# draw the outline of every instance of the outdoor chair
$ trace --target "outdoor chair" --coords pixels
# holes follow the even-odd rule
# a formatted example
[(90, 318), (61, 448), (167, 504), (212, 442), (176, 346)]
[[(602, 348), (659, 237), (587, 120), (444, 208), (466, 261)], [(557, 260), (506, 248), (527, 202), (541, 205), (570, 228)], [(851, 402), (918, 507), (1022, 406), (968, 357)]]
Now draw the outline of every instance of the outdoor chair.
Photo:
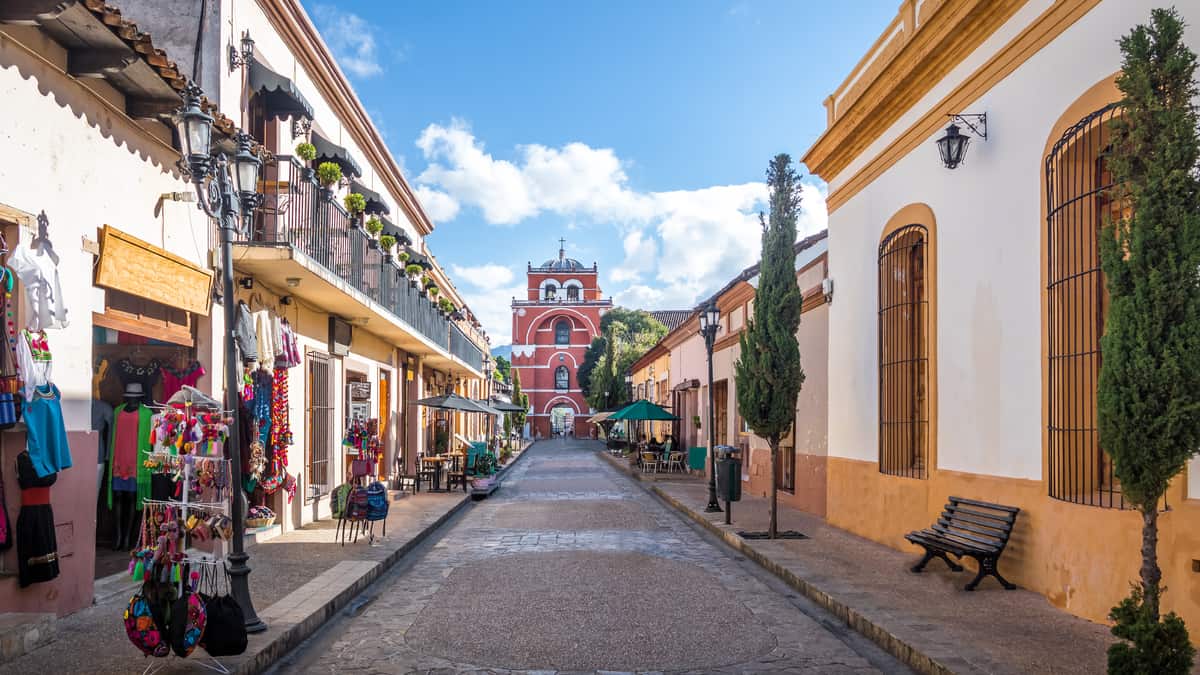
[(681, 451), (671, 451), (668, 456), (667, 467), (667, 472), (677, 471), (681, 473), (684, 472), (684, 453)]
[(460, 485), (465, 493), (467, 490), (467, 486), (466, 473), (463, 466), (465, 457), (458, 455), (450, 455), (446, 474), (447, 486), (447, 490), (453, 490), (456, 483)]
[(661, 461), (661, 457), (659, 453), (654, 451), (643, 451), (641, 454), (641, 469), (643, 473), (650, 472), (658, 473), (657, 471)]

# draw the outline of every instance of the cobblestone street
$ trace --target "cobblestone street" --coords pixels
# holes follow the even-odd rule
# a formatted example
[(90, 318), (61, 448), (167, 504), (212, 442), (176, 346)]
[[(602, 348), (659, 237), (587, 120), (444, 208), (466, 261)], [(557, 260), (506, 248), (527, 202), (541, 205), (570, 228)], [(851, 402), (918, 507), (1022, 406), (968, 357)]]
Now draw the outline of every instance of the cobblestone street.
[(537, 444), (509, 473), (501, 490), (453, 522), (409, 562), (399, 566), (277, 667), (277, 672), (584, 672), (597, 671), (738, 672), (906, 672), (903, 667), (865, 639), (690, 524), (595, 455), (594, 444), (584, 441), (550, 441)]

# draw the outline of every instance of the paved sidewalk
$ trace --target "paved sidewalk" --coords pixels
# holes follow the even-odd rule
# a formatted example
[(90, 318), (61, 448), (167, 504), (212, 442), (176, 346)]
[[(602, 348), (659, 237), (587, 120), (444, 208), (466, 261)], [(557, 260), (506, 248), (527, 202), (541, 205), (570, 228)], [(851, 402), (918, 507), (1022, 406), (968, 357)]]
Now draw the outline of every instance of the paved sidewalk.
[[(398, 497), (394, 492), (387, 521), (387, 536), (371, 545), (361, 536), (357, 544), (340, 545), (335, 536), (336, 521), (323, 520), (259, 543), (249, 549), (251, 595), (258, 614), (270, 626), (266, 632), (251, 636), (245, 655), (223, 658), (219, 661), (234, 673), (261, 673), (308, 636), (456, 512), (472, 503), (469, 495), (461, 492), (423, 493)], [(60, 619), (55, 627), (56, 638), (45, 646), (0, 667), (0, 675), (38, 673), (136, 673), (150, 665), (165, 666), (162, 673), (206, 673), (196, 662), (208, 656), (199, 648), (187, 659), (146, 660), (126, 637), (121, 615), (137, 584), (112, 578), (107, 585), (97, 589), (97, 605)], [(376, 523), (376, 534), (383, 529)]]
[(746, 541), (735, 535), (738, 530), (766, 530), (768, 515), (768, 499), (745, 496), (733, 508), (733, 526), (723, 525), (723, 514), (706, 514), (707, 486), (702, 478), (631, 473), (627, 462), (600, 452), (613, 465), (641, 479), (648, 489), (877, 643), (917, 671), (932, 673), (1100, 673), (1106, 670), (1106, 650), (1113, 640), (1107, 627), (1071, 615), (1051, 606), (1041, 595), (1026, 590), (1004, 591), (990, 578), (975, 593), (962, 590), (970, 573), (952, 573), (936, 559), (919, 575), (908, 570), (920, 557), (916, 549), (908, 555), (841, 530), (810, 514), (780, 504), (779, 530), (796, 529), (810, 537), (799, 541)]

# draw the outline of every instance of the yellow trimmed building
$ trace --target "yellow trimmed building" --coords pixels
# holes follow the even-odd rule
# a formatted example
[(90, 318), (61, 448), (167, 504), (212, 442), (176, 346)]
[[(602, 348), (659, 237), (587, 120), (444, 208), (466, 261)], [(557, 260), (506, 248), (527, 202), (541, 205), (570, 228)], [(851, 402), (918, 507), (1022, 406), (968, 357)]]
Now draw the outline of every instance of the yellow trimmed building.
[[(918, 556), (903, 534), (932, 524), (950, 494), (1021, 507), (1014, 534), (999, 567), (1007, 578), (1075, 614), (1101, 622), (1138, 575), (1141, 517), (1126, 507), (1096, 431), (1095, 398), (1105, 306), (1095, 233), (1110, 205), (1102, 192), (1111, 180), (1101, 155), (1108, 142), (1107, 121), (1121, 114), (1114, 80), (1121, 63), (1117, 40), (1163, 3), (1137, 0), (909, 0), (843, 83), (826, 100), (828, 128), (803, 158), (810, 170), (829, 182), (829, 274), (837, 288), (837, 301), (829, 306), (827, 516), (830, 523)], [(1199, 626), (1200, 469), (1195, 462), (1171, 484), (1160, 523), (1159, 554), (1167, 589), (1163, 610), (1179, 612), (1192, 627)], [(1178, 3), (1192, 50), (1200, 51), (1200, 3)], [(944, 157), (939, 143), (953, 122), (969, 141), (964, 158)]]

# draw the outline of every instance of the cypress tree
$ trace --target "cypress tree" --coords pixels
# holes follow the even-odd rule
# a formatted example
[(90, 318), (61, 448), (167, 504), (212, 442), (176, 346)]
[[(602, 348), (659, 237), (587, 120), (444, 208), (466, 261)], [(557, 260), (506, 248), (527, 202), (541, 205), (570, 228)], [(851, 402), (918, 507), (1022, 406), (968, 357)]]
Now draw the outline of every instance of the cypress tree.
[(740, 355), (735, 367), (738, 409), (740, 413), (755, 434), (765, 439), (770, 446), (771, 472), (769, 537), (773, 539), (777, 536), (777, 487), (775, 478), (780, 442), (788, 433), (794, 422), (797, 397), (804, 379), (796, 333), (800, 322), (802, 296), (795, 274), (796, 223), (802, 198), (799, 177), (792, 167), (790, 155), (780, 153), (771, 160), (767, 172), (770, 214), (768, 222), (760, 213), (762, 231), (762, 254), (753, 315), (740, 338)]
[(1179, 474), (1200, 444), (1200, 145), (1195, 107), (1197, 58), (1183, 43), (1183, 24), (1173, 10), (1153, 10), (1150, 26), (1140, 25), (1120, 40), (1124, 68), (1116, 81), (1123, 95), (1123, 114), (1112, 122), (1113, 144), (1106, 159), (1115, 179), (1114, 198), (1127, 208), (1118, 220), (1108, 222), (1101, 239), (1101, 261), (1110, 297), (1098, 391), (1098, 417), (1101, 445), (1109, 454), (1125, 500), (1142, 512), (1140, 585), (1112, 611), (1113, 633), (1124, 640), (1109, 649), (1109, 672), (1189, 673), (1194, 653), (1182, 620), (1172, 613), (1160, 622), (1161, 571), (1156, 560), (1158, 507), (1171, 478)]

